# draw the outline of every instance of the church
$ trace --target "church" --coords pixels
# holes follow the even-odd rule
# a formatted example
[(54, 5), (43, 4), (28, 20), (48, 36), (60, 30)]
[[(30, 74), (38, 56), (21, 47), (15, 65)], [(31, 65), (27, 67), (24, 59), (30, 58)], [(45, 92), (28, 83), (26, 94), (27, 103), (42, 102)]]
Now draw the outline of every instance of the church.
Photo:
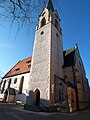
[(88, 81), (84, 67), (83, 62), (80, 55), (79, 49), (77, 44), (72, 48), (67, 50), (63, 50), (62, 31), (60, 23), (60, 18), (56, 9), (55, 11), (54, 9), (52, 1), (53, 0), (49, 0), (47, 6), (44, 8), (39, 17), (38, 25), (36, 27), (34, 44), (32, 56), (23, 60), (19, 61), (15, 66), (11, 68), (9, 72), (5, 74), (2, 81), (1, 88), (1, 93), (3, 96), (3, 101), (8, 102), (12, 102), (24, 104), (24, 109), (39, 111), (54, 111), (69, 112), (73, 112), (78, 110), (85, 109), (88, 105), (88, 87), (89, 89)]

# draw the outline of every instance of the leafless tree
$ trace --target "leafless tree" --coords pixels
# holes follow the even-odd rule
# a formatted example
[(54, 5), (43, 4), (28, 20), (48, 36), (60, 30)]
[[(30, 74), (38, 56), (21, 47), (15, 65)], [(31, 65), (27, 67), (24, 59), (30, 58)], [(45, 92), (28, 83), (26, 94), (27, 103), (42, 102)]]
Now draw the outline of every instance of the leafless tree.
[(40, 13), (40, 12), (43, 8), (47, 2), (49, 0), (0, 0), (0, 17), (3, 21), (3, 19), (8, 20), (6, 19), (11, 20), (13, 21), (11, 22), (16, 21), (17, 21), (18, 24), (30, 24), (36, 22), (37, 18), (37, 17)]

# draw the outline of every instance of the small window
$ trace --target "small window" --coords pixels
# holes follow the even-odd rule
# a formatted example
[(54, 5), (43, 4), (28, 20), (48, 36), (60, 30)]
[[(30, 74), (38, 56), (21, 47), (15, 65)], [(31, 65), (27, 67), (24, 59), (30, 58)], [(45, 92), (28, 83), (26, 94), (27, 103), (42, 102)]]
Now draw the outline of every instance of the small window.
[(58, 20), (58, 15), (56, 13), (55, 15)]
[(64, 95), (63, 91), (59, 91), (59, 101), (62, 103), (65, 99), (64, 100)]
[(58, 30), (58, 22), (55, 18), (55, 26)]
[(44, 31), (42, 31), (41, 34), (42, 36), (44, 33)]
[(58, 38), (58, 34), (56, 33), (57, 38)]
[(62, 83), (60, 83), (60, 86), (62, 86)]
[(15, 71), (21, 70), (20, 69), (20, 68), (16, 68)]
[(17, 82), (17, 78), (14, 79), (14, 84), (18, 83)]
[(32, 65), (28, 65), (28, 68), (32, 67), (30, 66)]
[(26, 63), (30, 63), (32, 61), (30, 60), (28, 61), (26, 61)]

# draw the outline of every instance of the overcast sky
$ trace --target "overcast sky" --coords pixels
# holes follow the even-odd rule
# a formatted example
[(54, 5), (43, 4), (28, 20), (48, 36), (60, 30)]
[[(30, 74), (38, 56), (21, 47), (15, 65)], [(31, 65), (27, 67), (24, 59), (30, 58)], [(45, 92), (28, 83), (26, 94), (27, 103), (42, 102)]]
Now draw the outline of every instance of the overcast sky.
[[(68, 49), (74, 47), (77, 42), (78, 44), (78, 45), (80, 52), (85, 68), (88, 80), (89, 78), (90, 80), (90, 72), (89, 74), (90, 68), (90, 49), (89, 51), (90, 43), (90, 0), (61, 0), (60, 4), (59, 1), (60, 0), (54, 0), (58, 2), (54, 3), (54, 7), (59, 11), (59, 15), (61, 19), (61, 25), (63, 33), (63, 47), (64, 49)], [(17, 31), (16, 24), (13, 24), (12, 28), (9, 21), (3, 21), (3, 25), (1, 22), (0, 25), (0, 69), (2, 76), (7, 72), (19, 61), (32, 55), (33, 43), (34, 42), (35, 26), (33, 25), (30, 27), (29, 32), (26, 27), (21, 28), (20, 31)]]

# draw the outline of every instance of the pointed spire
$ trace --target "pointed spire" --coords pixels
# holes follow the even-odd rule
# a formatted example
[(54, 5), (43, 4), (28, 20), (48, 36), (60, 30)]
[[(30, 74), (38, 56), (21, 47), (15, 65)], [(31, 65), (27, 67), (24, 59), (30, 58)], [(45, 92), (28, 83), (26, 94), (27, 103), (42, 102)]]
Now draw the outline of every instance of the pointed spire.
[(49, 0), (47, 6), (47, 8), (50, 12), (50, 10), (54, 11), (54, 9), (53, 5), (52, 0)]

